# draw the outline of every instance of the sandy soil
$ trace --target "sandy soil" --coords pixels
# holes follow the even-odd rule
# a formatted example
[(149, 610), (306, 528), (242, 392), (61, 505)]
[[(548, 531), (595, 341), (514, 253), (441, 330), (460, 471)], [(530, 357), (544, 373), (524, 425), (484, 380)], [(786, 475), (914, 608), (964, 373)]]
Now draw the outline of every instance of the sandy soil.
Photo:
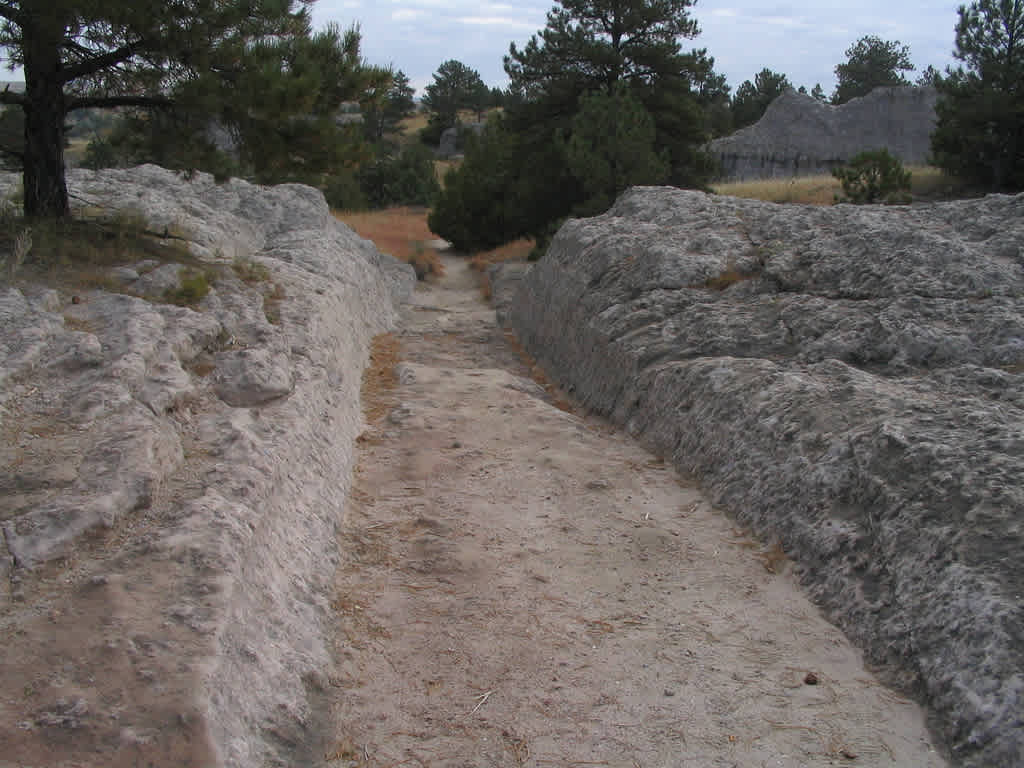
[(337, 666), (325, 693), (331, 718), (325, 765), (462, 767), (477, 766), (944, 766), (918, 706), (883, 686), (864, 666), (859, 654), (803, 595), (782, 552), (754, 541), (711, 506), (696, 486), (603, 422), (557, 409), (499, 330), (464, 261), (446, 256), (447, 277), (420, 287), (402, 328), (398, 385), (388, 391), (367, 391), (371, 425), (362, 438), (359, 466), (340, 544), (343, 562), (337, 576), (335, 649)]

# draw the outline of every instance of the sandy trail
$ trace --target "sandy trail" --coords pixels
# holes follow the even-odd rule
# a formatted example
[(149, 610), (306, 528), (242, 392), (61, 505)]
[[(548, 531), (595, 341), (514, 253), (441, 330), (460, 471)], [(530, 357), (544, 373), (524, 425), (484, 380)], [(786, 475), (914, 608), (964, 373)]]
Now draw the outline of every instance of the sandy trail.
[(419, 288), (400, 332), (401, 379), (393, 390), (368, 395), (368, 410), (386, 415), (366, 431), (340, 545), (343, 559), (334, 600), (336, 669), (325, 689), (330, 717), (326, 765), (465, 767), (474, 766), (943, 766), (919, 707), (885, 687), (865, 668), (859, 654), (803, 595), (784, 556), (753, 541), (710, 505), (695, 485), (600, 421), (554, 408), (495, 324), (464, 261), (446, 256), (447, 277)]

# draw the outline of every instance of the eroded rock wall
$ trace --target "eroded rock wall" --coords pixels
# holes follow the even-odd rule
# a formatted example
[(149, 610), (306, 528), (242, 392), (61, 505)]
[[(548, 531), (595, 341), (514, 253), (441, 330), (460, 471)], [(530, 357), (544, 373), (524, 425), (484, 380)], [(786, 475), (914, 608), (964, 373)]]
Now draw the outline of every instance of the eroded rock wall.
[[(48, 288), (17, 282), (0, 294), (0, 417), (9, 460), (0, 474), (4, 547), (0, 573), (11, 577), (7, 605), (0, 601), (0, 623), (20, 630), (7, 645), (0, 673), (5, 685), (33, 691), (33, 696), (0, 705), (0, 737), (10, 758), (44, 765), (82, 759), (81, 749), (104, 765), (294, 765), (312, 762), (317, 744), (315, 699), (331, 673), (327, 637), (338, 530), (352, 467), (354, 442), (362, 427), (360, 387), (371, 337), (390, 328), (416, 280), (412, 272), (334, 219), (319, 191), (296, 184), (265, 188), (237, 181), (219, 185), (203, 174), (190, 183), (163, 169), (146, 165), (129, 171), (72, 171), (68, 186), (78, 206), (142, 217), (148, 228), (189, 253), (101, 268), (95, 280), (107, 290)], [(169, 304), (167, 291), (180, 288), (182, 269), (210, 271), (211, 292), (192, 308)], [(62, 669), (49, 669), (53, 658), (69, 659)]]
[(808, 95), (788, 90), (774, 100), (757, 123), (711, 142), (710, 150), (720, 165), (722, 179), (735, 180), (800, 176), (827, 173), (865, 150), (886, 149), (906, 164), (926, 164), (930, 153), (930, 135), (935, 126), (937, 93), (933, 87), (880, 87), (866, 95), (839, 106), (826, 105)]
[(606, 215), (565, 223), (542, 260), (523, 278), (505, 314), (529, 352), (586, 406), (610, 417), (702, 483), (731, 514), (769, 539), (777, 539), (796, 561), (811, 592), (875, 663), (931, 704), (953, 753), (971, 766), (1024, 764), (1024, 367), (1024, 195), (913, 207), (785, 206), (662, 188), (636, 188), (626, 193)]

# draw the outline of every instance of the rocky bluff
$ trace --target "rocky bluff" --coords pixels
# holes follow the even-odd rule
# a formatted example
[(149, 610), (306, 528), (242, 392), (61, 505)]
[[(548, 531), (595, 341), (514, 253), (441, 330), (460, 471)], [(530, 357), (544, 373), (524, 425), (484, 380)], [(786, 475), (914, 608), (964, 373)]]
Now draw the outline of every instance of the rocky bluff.
[(836, 107), (822, 103), (808, 95), (789, 90), (775, 99), (758, 122), (731, 135), (713, 140), (708, 148), (721, 165), (722, 177), (729, 180), (742, 180), (828, 173), (862, 151), (885, 148), (906, 164), (925, 164), (930, 153), (930, 135), (934, 127), (937, 93), (933, 87), (879, 87), (865, 96)]
[[(20, 281), (0, 291), (0, 623), (4, 638), (0, 664), (0, 736), (5, 758), (20, 764), (98, 764), (266, 766), (312, 764), (316, 750), (316, 700), (330, 670), (328, 607), (338, 555), (336, 539), (351, 474), (355, 439), (361, 430), (360, 381), (372, 338), (397, 322), (397, 307), (413, 290), (415, 274), (334, 219), (319, 191), (298, 184), (264, 188), (238, 181), (219, 184), (201, 173), (191, 182), (153, 165), (126, 171), (72, 171), (68, 183), (75, 203), (95, 211), (129, 212), (172, 245), (165, 257), (99, 268), (88, 286), (46, 287)], [(190, 270), (211, 274), (209, 294), (187, 307), (167, 302)], [(7, 173), (0, 186), (12, 190), (21, 180)]]
[(684, 472), (694, 474), (733, 516), (780, 545), (799, 563), (804, 583), (831, 616), (896, 682), (915, 691), (934, 709), (953, 753), (969, 766), (1024, 764), (1024, 329), (1024, 195), (909, 207), (785, 206), (662, 188), (634, 188), (602, 216), (563, 224), (544, 258), (511, 289), (514, 273), (495, 286), (514, 292), (499, 314), (514, 327), (528, 350), (586, 406), (617, 421)]

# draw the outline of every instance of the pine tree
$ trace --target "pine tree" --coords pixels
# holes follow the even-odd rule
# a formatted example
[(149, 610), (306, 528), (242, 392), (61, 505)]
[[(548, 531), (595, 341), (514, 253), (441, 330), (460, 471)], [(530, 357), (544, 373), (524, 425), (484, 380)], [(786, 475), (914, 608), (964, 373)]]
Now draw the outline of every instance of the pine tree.
[(681, 50), (680, 40), (697, 36), (698, 26), (688, 13), (695, 0), (559, 0), (559, 5), (548, 12), (547, 25), (521, 49), (512, 44), (504, 64), (513, 88), (538, 105), (549, 127), (560, 120), (566, 128), (584, 94), (598, 90), (610, 92), (618, 81), (625, 81), (655, 122), (655, 145), (669, 150), (672, 183), (684, 185), (703, 182), (708, 162), (697, 149), (706, 139), (703, 114), (692, 89), (694, 58)]
[(434, 82), (426, 86), (422, 105), (430, 114), (430, 119), (428, 135), (429, 143), (435, 143), (445, 129), (455, 126), (459, 121), (459, 110), (483, 109), (484, 94), (490, 94), (477, 71), (456, 60), (448, 60), (440, 65), (434, 75)]
[[(512, 44), (504, 65), (511, 82), (502, 119), (475, 145), (488, 147), (486, 152), (470, 147), (459, 170), (449, 175), (430, 222), (434, 231), (452, 242), (476, 245), (531, 235), (543, 243), (559, 220), (576, 211), (594, 212), (594, 195), (573, 171), (585, 178), (609, 177), (607, 167), (618, 162), (606, 143), (595, 142), (584, 119), (576, 119), (591, 94), (602, 94), (605, 99), (627, 92), (629, 101), (638, 105), (653, 127), (653, 135), (644, 129), (628, 138), (632, 147), (639, 135), (645, 143), (641, 156), (666, 162), (667, 174), (653, 176), (681, 186), (701, 185), (710, 175), (712, 161), (702, 148), (707, 138), (707, 122), (695, 89), (703, 76), (698, 56), (681, 51), (680, 40), (697, 35), (697, 24), (687, 14), (694, 0), (562, 0), (548, 13), (547, 26), (520, 48)], [(615, 181), (599, 191), (607, 205), (620, 185)], [(589, 147), (605, 157), (584, 158)], [(610, 178), (622, 177), (616, 170)]]
[(733, 122), (736, 129), (750, 125), (758, 121), (763, 115), (770, 103), (787, 89), (792, 87), (786, 75), (765, 68), (755, 75), (754, 83), (748, 80), (738, 87), (732, 103)]
[[(268, 78), (275, 66), (271, 54), (310, 34), (309, 3), (298, 0), (121, 0), (0, 0), (0, 46), (6, 50), (10, 65), (24, 67), (26, 83), (25, 93), (0, 92), (0, 103), (20, 107), (26, 116), (26, 139), (22, 158), (26, 216), (69, 216), (63, 153), (67, 115), (85, 108), (134, 107), (166, 111), (157, 121), (167, 127), (177, 122), (196, 130), (207, 125), (225, 103), (233, 106), (236, 117), (247, 109), (238, 104), (242, 97), (252, 98), (248, 106), (272, 108), (250, 83), (260, 80), (249, 68), (255, 65), (268, 67)], [(330, 88), (321, 88), (315, 97), (276, 91), (272, 97), (279, 104), (321, 107), (335, 97)], [(290, 83), (301, 90), (317, 77), (311, 69), (296, 74)]]
[(979, 0), (968, 6), (960, 6), (954, 54), (963, 64), (935, 83), (941, 96), (937, 107), (938, 120), (932, 141), (933, 153), (939, 166), (988, 189), (1015, 191), (1024, 189), (1024, 0)]
[(854, 98), (864, 96), (876, 87), (910, 85), (902, 72), (915, 70), (909, 56), (909, 48), (898, 41), (884, 41), (876, 36), (864, 36), (846, 50), (847, 61), (836, 66), (837, 86), (832, 98), (832, 103), (836, 105), (843, 104)]
[(573, 211), (578, 215), (592, 215), (606, 210), (624, 190), (631, 186), (661, 184), (668, 175), (668, 162), (666, 153), (659, 154), (654, 148), (655, 126), (651, 117), (621, 80), (609, 92), (597, 91), (584, 96), (573, 122), (573, 129), (567, 152), (569, 169), (590, 196)]

